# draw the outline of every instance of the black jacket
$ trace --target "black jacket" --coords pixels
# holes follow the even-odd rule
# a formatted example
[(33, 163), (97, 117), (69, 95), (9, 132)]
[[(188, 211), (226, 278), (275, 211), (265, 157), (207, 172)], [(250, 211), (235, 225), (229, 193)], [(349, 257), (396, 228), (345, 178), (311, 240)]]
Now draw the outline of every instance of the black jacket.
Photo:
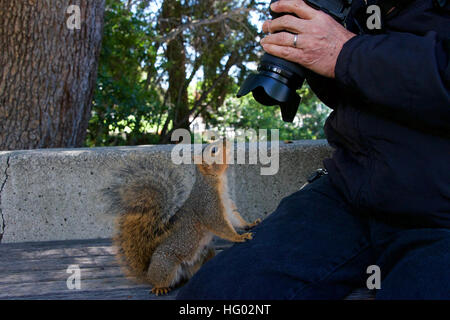
[[(336, 79), (327, 79), (314, 74), (308, 77), (309, 84), (323, 102), (334, 110), (325, 124), (325, 132), (329, 142), (335, 149), (332, 159), (325, 160), (324, 164), (329, 172), (331, 181), (359, 211), (426, 226), (437, 226), (450, 227), (450, 68), (449, 64), (450, 10), (448, 2), (443, 9), (435, 7), (432, 0), (416, 0), (399, 12), (384, 18), (384, 32), (380, 34), (364, 34), (352, 22), (346, 26), (358, 35), (347, 42), (339, 55), (335, 71)], [(364, 0), (355, 0), (353, 6), (361, 6)]]

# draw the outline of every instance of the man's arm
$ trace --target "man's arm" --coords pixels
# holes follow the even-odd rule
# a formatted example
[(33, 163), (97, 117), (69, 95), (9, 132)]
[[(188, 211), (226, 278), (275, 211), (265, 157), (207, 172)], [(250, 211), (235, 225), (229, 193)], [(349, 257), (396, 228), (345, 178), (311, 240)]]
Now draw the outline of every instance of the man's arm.
[[(310, 7), (301, 0), (280, 0), (272, 5), (273, 11), (295, 13), (297, 17), (286, 15), (272, 21), (264, 22), (263, 32), (279, 32), (267, 35), (261, 42), (265, 51), (276, 56), (298, 63), (320, 75), (336, 79), (340, 86), (351, 91), (354, 95), (363, 100), (361, 105), (375, 108), (393, 119), (401, 119), (415, 125), (430, 127), (434, 129), (448, 129), (450, 125), (449, 68), (449, 53), (445, 51), (443, 43), (439, 41), (434, 31), (422, 36), (406, 33), (392, 33), (380, 35), (356, 35), (348, 31), (326, 14)], [(292, 44), (293, 34), (278, 31), (284, 30), (299, 34), (299, 45), (294, 48)], [(330, 104), (334, 102), (333, 95), (329, 95)]]
[(335, 69), (335, 78), (346, 87), (354, 89), (367, 103), (383, 110), (377, 110), (389, 114), (394, 118), (402, 118), (419, 125), (425, 125), (437, 129), (450, 129), (449, 59), (443, 43), (438, 40), (435, 32), (429, 32), (426, 36), (421, 36), (405, 33), (394, 33), (379, 35), (360, 35), (349, 40), (343, 47), (339, 55)]

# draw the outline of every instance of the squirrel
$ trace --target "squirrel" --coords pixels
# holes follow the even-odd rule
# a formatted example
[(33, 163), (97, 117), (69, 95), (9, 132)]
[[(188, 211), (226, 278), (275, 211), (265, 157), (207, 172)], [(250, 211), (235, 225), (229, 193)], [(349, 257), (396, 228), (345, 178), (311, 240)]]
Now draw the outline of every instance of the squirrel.
[(241, 234), (236, 232), (235, 227), (248, 230), (260, 223), (260, 218), (251, 224), (243, 219), (229, 195), (226, 172), (228, 167), (227, 160), (229, 156), (229, 142), (223, 139), (223, 143), (215, 143), (216, 147), (210, 148), (212, 154), (223, 161), (210, 162), (203, 159), (195, 162), (195, 182), (185, 202), (178, 209), (175, 202), (187, 192), (186, 188), (174, 172), (145, 162), (129, 164), (120, 170), (116, 181), (105, 191), (110, 201), (111, 210), (118, 214), (116, 234), (112, 241), (118, 249), (117, 256), (127, 275), (152, 286), (151, 292), (157, 295), (166, 294), (172, 289), (189, 280), (205, 262), (214, 257), (214, 251), (210, 246), (214, 235), (233, 242), (242, 242), (252, 239), (253, 234), (249, 232)]

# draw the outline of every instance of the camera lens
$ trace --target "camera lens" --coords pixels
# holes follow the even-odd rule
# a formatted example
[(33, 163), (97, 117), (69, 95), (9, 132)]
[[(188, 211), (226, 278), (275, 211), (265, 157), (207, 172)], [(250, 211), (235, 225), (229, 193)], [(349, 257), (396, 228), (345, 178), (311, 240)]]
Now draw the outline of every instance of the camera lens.
[[(293, 122), (301, 100), (300, 96), (296, 92), (297, 89), (301, 88), (305, 80), (304, 70), (302, 66), (274, 56), (265, 52), (258, 67), (258, 73), (250, 75), (243, 83), (237, 95), (239, 98), (251, 92), (256, 101), (266, 106), (270, 106), (279, 105), (281, 109), (282, 117), (285, 122)], [(274, 19), (284, 14), (278, 14), (270, 11)]]
[(281, 109), (282, 117), (284, 121), (289, 122), (293, 121), (297, 112), (301, 99), (295, 91), (303, 85), (305, 77), (303, 69), (300, 65), (293, 63), (287, 61), (265, 53), (258, 68), (258, 73), (250, 75), (243, 83), (236, 97), (241, 97), (251, 92), (256, 101), (266, 106), (270, 106), (279, 105)]

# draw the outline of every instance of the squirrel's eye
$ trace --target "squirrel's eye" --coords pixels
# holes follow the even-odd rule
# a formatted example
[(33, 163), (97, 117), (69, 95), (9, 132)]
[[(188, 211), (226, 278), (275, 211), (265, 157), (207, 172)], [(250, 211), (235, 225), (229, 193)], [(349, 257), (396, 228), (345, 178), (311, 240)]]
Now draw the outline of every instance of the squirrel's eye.
[(217, 152), (217, 148), (215, 147), (213, 147), (212, 150), (212, 154), (215, 154)]

